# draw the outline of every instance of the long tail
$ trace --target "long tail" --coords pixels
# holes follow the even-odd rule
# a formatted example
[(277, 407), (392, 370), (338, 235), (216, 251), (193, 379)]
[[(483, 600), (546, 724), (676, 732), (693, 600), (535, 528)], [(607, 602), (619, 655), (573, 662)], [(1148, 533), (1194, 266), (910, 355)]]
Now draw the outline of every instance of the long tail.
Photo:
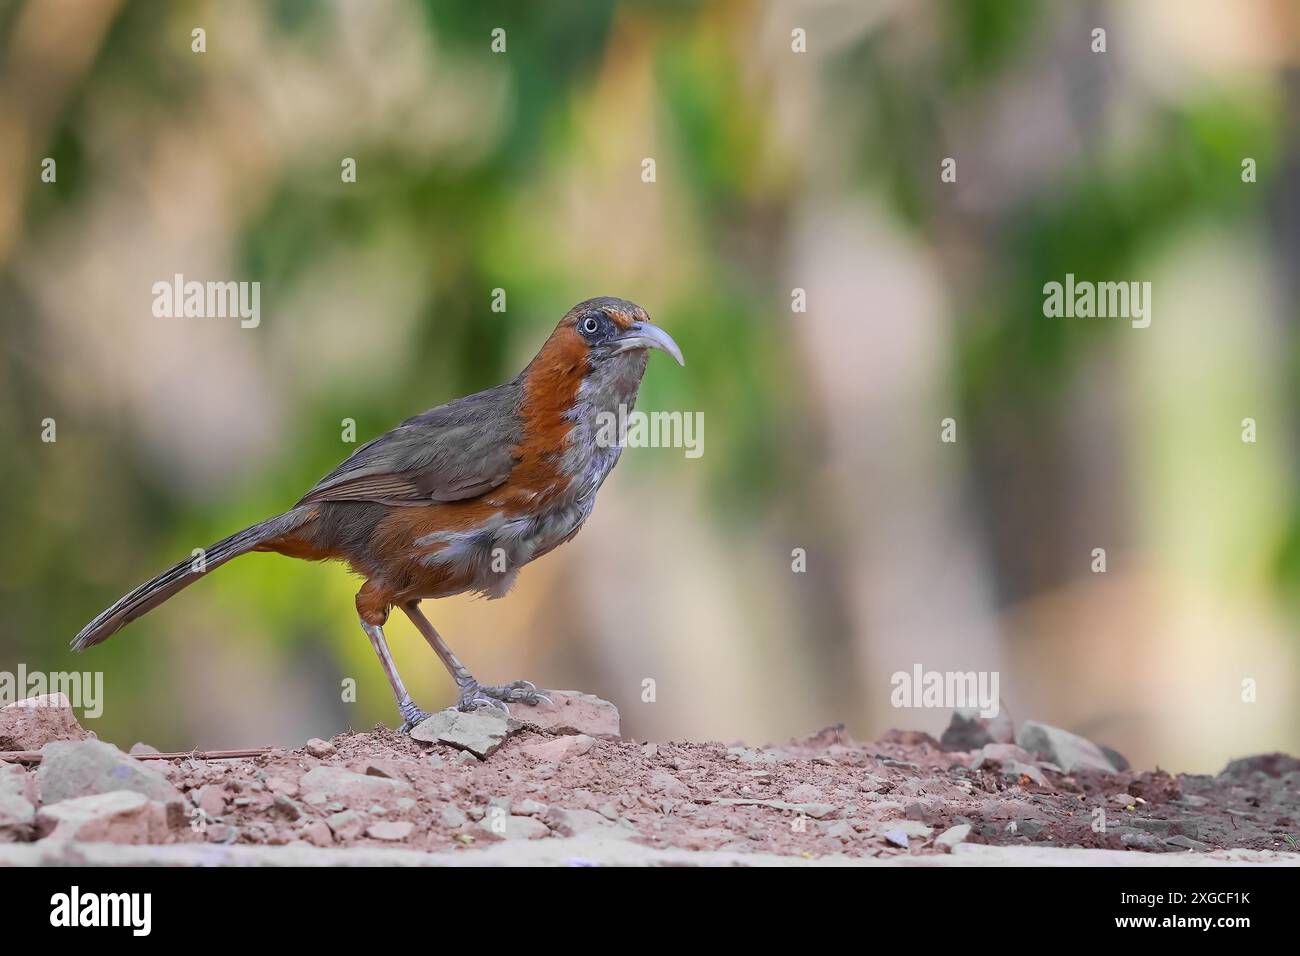
[(128, 593), (89, 622), (72, 642), (72, 647), (79, 651), (102, 642), (126, 625), (161, 604), (192, 583), (233, 558), (252, 550), (262, 543), (284, 534), (303, 522), (309, 514), (308, 509), (296, 509), (266, 520), (236, 533), (212, 545), (200, 556), (184, 560)]

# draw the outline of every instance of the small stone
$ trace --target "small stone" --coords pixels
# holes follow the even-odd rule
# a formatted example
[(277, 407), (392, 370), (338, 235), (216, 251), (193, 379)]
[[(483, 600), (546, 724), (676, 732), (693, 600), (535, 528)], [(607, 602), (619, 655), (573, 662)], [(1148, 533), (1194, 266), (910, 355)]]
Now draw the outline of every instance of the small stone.
[(319, 738), (312, 738), (306, 742), (305, 748), (308, 754), (319, 759), (324, 759), (336, 753), (336, 748), (332, 743)]
[(895, 828), (884, 831), (883, 836), (886, 841), (900, 848), (907, 849), (909, 845), (909, 839), (907, 833), (900, 829)]
[(653, 773), (648, 780), (647, 786), (652, 792), (661, 793), (671, 797), (684, 797), (689, 795), (689, 789), (679, 780), (669, 772), (661, 770)]
[(1121, 845), (1128, 848), (1152, 852), (1159, 852), (1166, 849), (1159, 839), (1151, 834), (1138, 831), (1120, 832)]
[(43, 838), (134, 844), (163, 842), (168, 834), (167, 810), (165, 805), (136, 791), (120, 790), (66, 799), (43, 807), (37, 814), (36, 824), (38, 833)]
[(66, 695), (58, 693), (50, 695), (42, 695), (14, 702), (0, 708), (0, 751), (39, 750), (52, 741), (76, 741), (86, 739), (90, 736), (78, 723)]
[(414, 824), (406, 821), (382, 821), (370, 825), (365, 834), (373, 839), (391, 842), (399, 842), (407, 839), (414, 830)]
[(409, 785), (403, 782), (355, 773), (340, 767), (320, 766), (309, 771), (301, 778), (300, 787), (305, 794), (320, 793), (329, 798), (348, 798), (356, 800), (381, 799), (410, 791)]
[(130, 747), (129, 754), (135, 756), (143, 755), (160, 754), (158, 748), (143, 742), (137, 742)]
[(42, 762), (37, 772), (37, 778), (43, 802), (51, 804), (78, 797), (126, 790), (139, 793), (149, 799), (161, 802), (182, 802), (182, 795), (161, 773), (132, 758), (111, 744), (94, 739), (72, 742), (53, 742), (42, 747)]
[(326, 822), (331, 832), (337, 840), (344, 841), (354, 839), (363, 832), (365, 825), (362, 815), (352, 810), (345, 810), (331, 815), (327, 818)]
[(321, 847), (327, 847), (332, 845), (334, 841), (333, 835), (327, 823), (321, 820), (314, 820), (305, 824), (298, 833), (301, 839), (314, 846)]
[(888, 792), (894, 789), (893, 784), (885, 778), (879, 776), (868, 772), (859, 782), (858, 786), (860, 791), (867, 793), (878, 793)]
[(468, 819), (464, 812), (454, 805), (448, 805), (442, 809), (440, 816), (440, 821), (443, 826), (453, 829), (459, 828), (465, 824)]
[(1128, 807), (1135, 805), (1135, 798), (1127, 793), (1121, 793), (1112, 796), (1110, 799), (1121, 806)]
[(566, 759), (583, 755), (590, 751), (595, 742), (593, 737), (586, 735), (566, 736), (520, 745), (518, 752), (542, 763), (558, 763)]
[(951, 827), (942, 832), (935, 840), (936, 845), (946, 850), (950, 851), (968, 837), (973, 827), (968, 824), (959, 824)]
[(577, 834), (594, 830), (610, 834), (628, 832), (616, 826), (596, 812), (583, 809), (569, 809), (552, 806), (545, 815), (545, 822), (552, 829), (566, 837), (571, 837)]
[(416, 805), (416, 801), (414, 799), (407, 797), (399, 799), (396, 803), (396, 807), (399, 811), (404, 812), (414, 809)]
[(301, 806), (291, 798), (284, 794), (276, 794), (274, 798), (273, 805), (274, 809), (291, 821), (297, 820), (301, 818), (303, 814)]
[(487, 757), (499, 749), (508, 735), (521, 725), (496, 708), (481, 708), (471, 712), (462, 712), (454, 709), (441, 711), (429, 717), (411, 731), (411, 739), (431, 743), (445, 743), (480, 757)]
[(513, 803), (509, 811), (515, 815), (527, 816), (543, 814), (547, 811), (548, 807), (547, 805), (532, 799), (524, 799)]
[(849, 821), (839, 821), (830, 825), (825, 832), (827, 836), (841, 841), (846, 843), (851, 841), (856, 836), (856, 831)]
[(1028, 751), (1035, 752), (1061, 767), (1065, 773), (1072, 773), (1080, 769), (1092, 769), (1113, 773), (1117, 769), (1098, 746), (1087, 739), (1047, 724), (1030, 721), (1023, 724), (1017, 735), (1017, 744)]

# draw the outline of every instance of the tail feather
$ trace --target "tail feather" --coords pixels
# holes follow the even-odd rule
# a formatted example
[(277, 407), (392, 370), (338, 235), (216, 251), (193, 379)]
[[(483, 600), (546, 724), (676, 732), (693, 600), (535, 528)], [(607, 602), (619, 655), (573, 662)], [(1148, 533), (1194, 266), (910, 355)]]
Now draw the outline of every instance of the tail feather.
[(180, 562), (125, 595), (90, 621), (72, 641), (72, 647), (79, 651), (103, 642), (127, 624), (161, 604), (192, 583), (226, 562), (253, 549), (261, 543), (287, 533), (306, 519), (306, 509), (296, 509), (252, 526), (223, 539), (205, 550), (202, 559), (192, 558)]

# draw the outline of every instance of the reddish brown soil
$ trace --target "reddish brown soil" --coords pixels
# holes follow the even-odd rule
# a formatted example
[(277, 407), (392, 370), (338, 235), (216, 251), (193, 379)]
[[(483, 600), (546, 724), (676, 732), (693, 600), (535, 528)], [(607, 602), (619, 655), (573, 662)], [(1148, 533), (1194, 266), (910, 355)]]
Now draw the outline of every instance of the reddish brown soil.
[[(784, 854), (890, 855), (945, 852), (936, 837), (952, 825), (971, 824), (967, 842), (1096, 847), (1156, 851), (1236, 847), (1295, 851), (1300, 803), (1300, 764), (1290, 757), (1256, 758), (1215, 777), (1171, 776), (1163, 772), (1064, 775), (1040, 763), (1048, 786), (1004, 778), (996, 768), (971, 771), (971, 754), (943, 753), (927, 735), (896, 732), (875, 743), (855, 744), (837, 727), (779, 746), (755, 750), (716, 743), (643, 743), (609, 738), (551, 737), (524, 729), (483, 762), (448, 746), (420, 744), (381, 726), (369, 733), (343, 734), (330, 741), (335, 752), (318, 758), (304, 751), (276, 751), (252, 759), (152, 761), (193, 802), (211, 811), (176, 839), (278, 844), (301, 840), (320, 846), (369, 845), (472, 852), (490, 841), (564, 836), (594, 830), (615, 839), (634, 839), (659, 848), (748, 850)], [(302, 788), (303, 774), (324, 765), (397, 781), (389, 794), (308, 795)], [(1099, 826), (1096, 808), (1105, 808), (1105, 829)]]

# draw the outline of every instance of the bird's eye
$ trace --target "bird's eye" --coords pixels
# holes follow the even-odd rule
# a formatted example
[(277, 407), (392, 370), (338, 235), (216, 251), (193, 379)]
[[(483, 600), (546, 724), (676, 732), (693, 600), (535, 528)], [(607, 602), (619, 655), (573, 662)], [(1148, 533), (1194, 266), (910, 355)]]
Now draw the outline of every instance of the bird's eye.
[(583, 332), (588, 335), (594, 335), (599, 330), (600, 324), (598, 317), (594, 315), (588, 315), (583, 322), (582, 327)]

